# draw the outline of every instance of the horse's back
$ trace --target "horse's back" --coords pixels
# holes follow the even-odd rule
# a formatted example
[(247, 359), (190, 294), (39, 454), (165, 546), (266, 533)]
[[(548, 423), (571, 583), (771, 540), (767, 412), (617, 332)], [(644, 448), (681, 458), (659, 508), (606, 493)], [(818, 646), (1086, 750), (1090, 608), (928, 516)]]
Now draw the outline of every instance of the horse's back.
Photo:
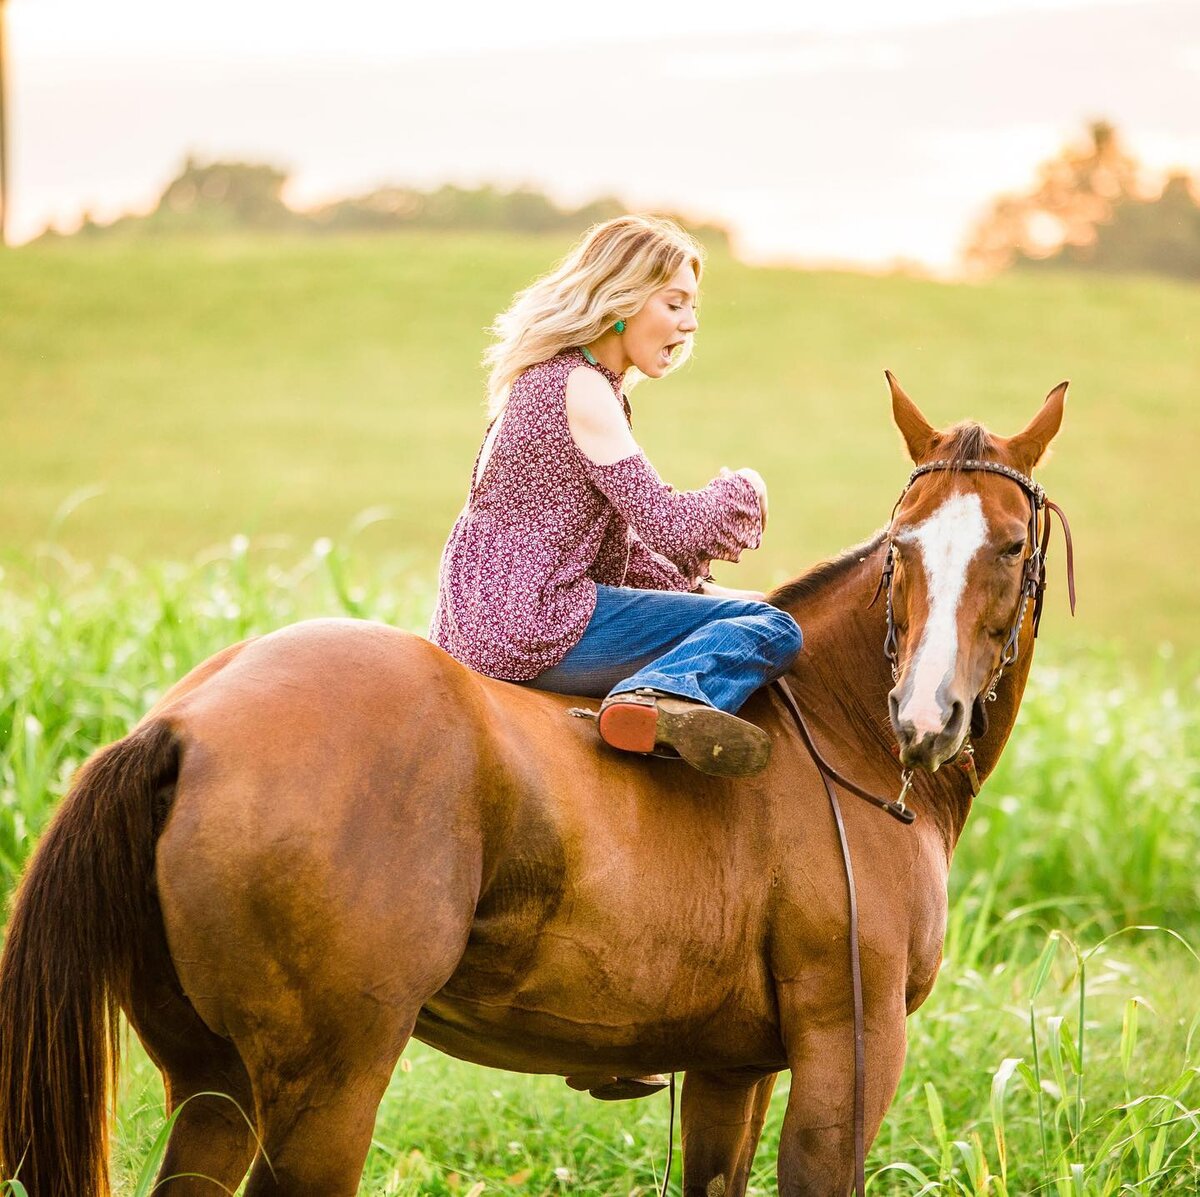
[(237, 694), (253, 690), (260, 699), (273, 690), (283, 699), (285, 689), (294, 697), (306, 692), (336, 693), (344, 698), (348, 691), (389, 685), (399, 691), (441, 678), (456, 678), (464, 690), (471, 675), (441, 650), (422, 637), (382, 623), (344, 618), (322, 618), (293, 623), (276, 631), (228, 646), (195, 667), (168, 691), (147, 717), (174, 717), (183, 701), (195, 696), (201, 707), (210, 700), (227, 701)]

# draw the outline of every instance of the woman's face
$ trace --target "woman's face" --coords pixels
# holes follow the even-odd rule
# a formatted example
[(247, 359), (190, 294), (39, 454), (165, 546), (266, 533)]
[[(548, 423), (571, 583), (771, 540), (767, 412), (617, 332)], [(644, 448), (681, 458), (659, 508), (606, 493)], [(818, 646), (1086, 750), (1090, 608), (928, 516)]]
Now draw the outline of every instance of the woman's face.
[(663, 287), (652, 294), (641, 310), (627, 319), (624, 333), (620, 335), (620, 342), (626, 356), (642, 374), (652, 378), (662, 377), (669, 368), (676, 350), (698, 329), (697, 306), (697, 280), (691, 265), (686, 262)]

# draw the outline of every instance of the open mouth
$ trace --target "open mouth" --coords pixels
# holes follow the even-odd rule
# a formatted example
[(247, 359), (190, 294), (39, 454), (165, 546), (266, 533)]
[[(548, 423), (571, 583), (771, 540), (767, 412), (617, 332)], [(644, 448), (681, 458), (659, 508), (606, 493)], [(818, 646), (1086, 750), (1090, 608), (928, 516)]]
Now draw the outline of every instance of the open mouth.
[(660, 353), (660, 357), (665, 364), (670, 365), (675, 356), (675, 351), (679, 349), (684, 343), (683, 341), (677, 341), (664, 346)]

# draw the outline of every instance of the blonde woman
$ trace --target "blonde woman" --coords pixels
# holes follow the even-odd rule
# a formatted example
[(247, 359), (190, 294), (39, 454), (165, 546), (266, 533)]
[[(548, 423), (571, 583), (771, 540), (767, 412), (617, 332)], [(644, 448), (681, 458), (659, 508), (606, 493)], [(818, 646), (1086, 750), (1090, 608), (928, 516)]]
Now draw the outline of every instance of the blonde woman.
[(664, 483), (634, 440), (625, 388), (638, 378), (661, 379), (687, 358), (695, 332), (703, 250), (686, 232), (668, 221), (629, 216), (596, 225), (554, 270), (520, 293), (493, 326), (498, 339), (488, 352), (490, 424), (474, 466), (468, 498), (443, 551), (431, 638), (459, 660), (487, 675), (564, 693), (600, 697), (599, 734), (612, 748), (679, 756), (705, 772), (731, 776), (755, 772), (767, 762), (771, 741), (761, 729), (734, 716), (748, 695), (786, 670), (801, 646), (801, 632), (792, 617), (749, 593), (715, 587), (708, 573), (711, 559), (737, 561), (742, 550), (758, 547), (767, 516), (767, 487), (754, 469), (725, 470), (700, 490), (680, 493)]

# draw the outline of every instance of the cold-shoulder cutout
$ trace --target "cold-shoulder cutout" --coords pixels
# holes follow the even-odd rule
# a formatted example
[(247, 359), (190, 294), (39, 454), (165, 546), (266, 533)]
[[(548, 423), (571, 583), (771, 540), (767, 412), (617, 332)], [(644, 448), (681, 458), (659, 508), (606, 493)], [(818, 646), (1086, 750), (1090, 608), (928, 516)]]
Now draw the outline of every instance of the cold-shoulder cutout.
[(612, 387), (598, 371), (588, 365), (580, 365), (571, 370), (567, 379), (565, 405), (570, 433), (577, 449), (594, 465), (610, 465), (639, 453), (640, 449), (634, 439), (621, 404)]

